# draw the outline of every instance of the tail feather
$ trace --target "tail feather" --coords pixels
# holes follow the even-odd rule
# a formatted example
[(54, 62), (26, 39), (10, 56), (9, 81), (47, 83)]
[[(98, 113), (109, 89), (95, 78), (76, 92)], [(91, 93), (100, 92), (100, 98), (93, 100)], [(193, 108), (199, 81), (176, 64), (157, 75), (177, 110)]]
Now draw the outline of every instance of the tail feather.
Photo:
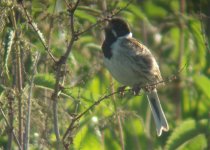
[(156, 128), (158, 136), (161, 136), (163, 130), (164, 131), (168, 131), (169, 129), (169, 127), (165, 116), (160, 103), (156, 89), (152, 90), (151, 92), (147, 92), (147, 97), (150, 105), (156, 126)]

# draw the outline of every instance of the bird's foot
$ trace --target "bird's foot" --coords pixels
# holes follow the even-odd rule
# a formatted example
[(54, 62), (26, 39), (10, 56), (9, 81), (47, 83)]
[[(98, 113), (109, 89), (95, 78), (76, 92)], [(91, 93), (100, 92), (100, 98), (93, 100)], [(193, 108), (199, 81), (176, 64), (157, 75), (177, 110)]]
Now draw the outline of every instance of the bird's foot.
[(132, 89), (132, 90), (134, 93), (134, 95), (138, 95), (139, 94), (141, 89), (140, 86), (134, 86)]
[(120, 87), (119, 87), (117, 91), (119, 92), (120, 96), (124, 96), (125, 92), (124, 94), (126, 86), (122, 86)]

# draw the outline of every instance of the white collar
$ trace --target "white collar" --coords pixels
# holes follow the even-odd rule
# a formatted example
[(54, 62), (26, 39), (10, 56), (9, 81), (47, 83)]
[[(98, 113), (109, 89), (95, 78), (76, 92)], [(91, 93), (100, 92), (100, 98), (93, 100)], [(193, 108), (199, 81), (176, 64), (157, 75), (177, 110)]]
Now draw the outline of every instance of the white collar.
[(132, 38), (132, 33), (131, 32), (129, 33), (128, 34), (124, 36), (118, 37), (118, 39), (127, 38)]

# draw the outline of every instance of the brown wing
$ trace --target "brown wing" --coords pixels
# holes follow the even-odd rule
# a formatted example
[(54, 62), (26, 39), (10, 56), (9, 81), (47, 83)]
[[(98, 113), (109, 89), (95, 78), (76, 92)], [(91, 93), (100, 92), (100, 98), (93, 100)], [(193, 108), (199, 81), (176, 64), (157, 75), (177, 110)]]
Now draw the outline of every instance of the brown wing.
[(131, 58), (135, 63), (133, 63), (137, 65), (133, 66), (133, 70), (138, 73), (143, 77), (149, 82), (157, 82), (162, 80), (161, 74), (160, 73), (159, 68), (156, 61), (154, 57), (151, 53), (149, 49), (145, 46), (137, 41), (137, 40), (133, 38), (128, 38), (130, 39), (124, 39), (122, 42), (122, 46), (123, 46), (130, 50), (130, 54)]

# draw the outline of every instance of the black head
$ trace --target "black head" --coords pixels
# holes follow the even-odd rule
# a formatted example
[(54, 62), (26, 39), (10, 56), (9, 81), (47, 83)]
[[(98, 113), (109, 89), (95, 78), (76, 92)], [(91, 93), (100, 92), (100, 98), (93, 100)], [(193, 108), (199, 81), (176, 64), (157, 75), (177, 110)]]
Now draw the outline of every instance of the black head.
[(102, 49), (105, 57), (110, 59), (112, 57), (112, 53), (111, 46), (117, 39), (119, 37), (125, 36), (129, 34), (130, 33), (130, 29), (127, 23), (123, 20), (119, 18), (115, 18), (110, 20), (109, 21), (108, 25), (105, 29), (105, 39), (102, 46)]
[(118, 18), (114, 18), (110, 20), (107, 27), (105, 31), (106, 33), (106, 37), (108, 33), (109, 34), (113, 34), (108, 36), (112, 36), (116, 38), (127, 35), (130, 33), (130, 29), (128, 25), (123, 19)]

